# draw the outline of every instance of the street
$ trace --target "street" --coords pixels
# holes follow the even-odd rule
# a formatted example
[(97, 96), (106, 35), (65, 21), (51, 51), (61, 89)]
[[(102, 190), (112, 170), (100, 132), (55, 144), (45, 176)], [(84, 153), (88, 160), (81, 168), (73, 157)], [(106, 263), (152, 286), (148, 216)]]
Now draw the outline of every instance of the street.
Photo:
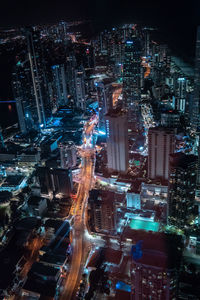
[[(80, 279), (83, 272), (84, 259), (88, 250), (89, 242), (86, 238), (85, 232), (86, 228), (85, 216), (86, 216), (85, 212), (87, 208), (87, 202), (90, 190), (92, 186), (93, 181), (94, 169), (94, 155), (95, 151), (91, 151), (94, 147), (91, 143), (87, 143), (87, 145), (82, 152), (81, 178), (77, 192), (77, 196), (75, 205), (72, 213), (74, 217), (74, 222), (72, 232), (72, 252), (71, 263), (69, 273), (62, 293), (59, 299), (65, 299), (69, 300), (74, 298), (77, 288), (78, 288)], [(91, 124), (89, 132), (87, 128), (87, 135), (84, 137), (88, 140), (90, 140), (92, 135), (95, 124)]]

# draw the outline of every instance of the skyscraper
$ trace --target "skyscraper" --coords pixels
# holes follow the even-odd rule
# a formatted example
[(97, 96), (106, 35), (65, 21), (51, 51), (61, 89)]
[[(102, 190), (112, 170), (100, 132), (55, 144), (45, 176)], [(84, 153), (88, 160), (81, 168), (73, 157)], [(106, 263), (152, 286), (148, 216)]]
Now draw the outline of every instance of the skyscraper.
[(47, 81), (45, 65), (45, 61), (43, 58), (43, 52), (41, 46), (41, 42), (37, 32), (36, 32), (31, 29), (26, 29), (25, 33), (27, 41), (27, 54), (22, 61), (18, 61), (15, 67), (13, 74), (13, 90), (16, 101), (16, 105), (21, 132), (25, 133), (32, 129), (36, 129), (37, 130), (41, 127), (45, 127), (46, 123), (46, 118), (50, 112), (50, 109), (48, 93)]
[(17, 64), (13, 73), (13, 80), (12, 82), (14, 94), (16, 101), (16, 105), (18, 116), (19, 123), (21, 132), (25, 133), (32, 129), (39, 129), (39, 115), (40, 117), (40, 121), (42, 125), (40, 107), (37, 108), (35, 97), (34, 95), (33, 82), (32, 82), (30, 66), (28, 61), (24, 61)]
[(91, 217), (93, 221), (94, 229), (96, 232), (100, 232), (110, 234), (114, 234), (116, 231), (116, 216), (115, 197), (115, 193), (110, 191), (94, 190), (93, 189), (90, 193), (89, 204), (90, 202), (91, 213)]
[(125, 46), (124, 52), (123, 73), (123, 95), (124, 105), (128, 110), (128, 115), (129, 123), (133, 122), (136, 123), (138, 122), (139, 106), (140, 97), (141, 91), (141, 48), (139, 39), (135, 37), (135, 38), (126, 41)]
[(191, 119), (191, 125), (194, 130), (197, 130), (200, 124), (200, 26), (198, 26), (197, 30), (196, 49), (195, 65), (194, 82), (193, 106), (193, 108), (192, 112), (193, 112)]
[(186, 155), (183, 153), (176, 153), (170, 155), (169, 173), (168, 198), (168, 219), (169, 223), (175, 225), (179, 227), (184, 227), (187, 223), (191, 221), (190, 217), (195, 214), (195, 193), (196, 177), (196, 173), (197, 157), (193, 155)]
[(99, 108), (99, 129), (103, 131), (105, 131), (105, 114), (108, 112), (111, 107), (112, 109), (112, 84), (113, 80), (107, 79), (107, 78), (99, 82), (95, 82), (95, 84), (97, 92), (97, 97)]
[(67, 86), (66, 79), (65, 65), (63, 64), (59, 65), (56, 65), (52, 66), (53, 80), (54, 90), (55, 94), (56, 102), (57, 107), (62, 106), (67, 104), (68, 100)]
[(66, 197), (70, 196), (73, 187), (72, 178), (72, 173), (70, 169), (61, 169), (55, 168), (55, 169), (47, 167), (38, 167), (36, 174), (37, 177), (40, 185), (41, 190), (41, 194), (44, 195), (51, 197), (55, 194), (61, 194), (65, 197)]
[(84, 78), (84, 74), (83, 70), (76, 70), (75, 73), (75, 103), (76, 107), (81, 109), (84, 110), (85, 108), (86, 103), (85, 102), (85, 89)]
[(180, 77), (177, 79), (177, 83), (176, 100), (176, 109), (179, 111), (184, 113), (186, 108), (186, 104), (187, 88), (188, 82), (186, 78)]
[(196, 182), (195, 199), (196, 204), (198, 209), (198, 222), (200, 225), (200, 133), (198, 139), (199, 137), (198, 153), (197, 170)]
[(60, 144), (59, 149), (60, 147), (60, 154), (61, 164), (61, 168), (63, 168), (63, 169), (75, 167), (77, 162), (76, 148), (73, 142), (70, 141), (70, 142)]
[(111, 172), (116, 171), (122, 173), (126, 173), (128, 169), (128, 136), (127, 117), (126, 112), (120, 109), (116, 109), (109, 112), (106, 116), (106, 122), (107, 144), (107, 152), (108, 170)]
[(199, 213), (199, 225), (200, 223), (200, 26), (198, 26), (197, 29), (196, 51), (195, 64), (194, 89), (193, 98), (192, 113), (191, 126), (195, 129), (196, 129), (198, 133), (198, 137), (197, 135), (199, 145), (198, 146), (198, 160), (197, 175), (196, 186), (195, 197), (196, 203), (198, 207)]
[(149, 129), (148, 138), (148, 177), (151, 179), (159, 179), (163, 181), (167, 181), (168, 180), (169, 162), (169, 154), (173, 153), (175, 148), (175, 140), (174, 131), (171, 129), (164, 128), (160, 127), (155, 127), (157, 128), (151, 128)]
[[(31, 74), (32, 80), (35, 99), (37, 110), (38, 118), (38, 122), (40, 126), (44, 126), (46, 125), (46, 121), (44, 107), (44, 101), (42, 93), (42, 89), (41, 84), (43, 79), (42, 77), (44, 69), (43, 71), (42, 69), (40, 74), (38, 65), (39, 67), (43, 63), (40, 51), (40, 40), (38, 34), (40, 34), (31, 30), (26, 30), (27, 41), (28, 49), (28, 57), (30, 65)], [(37, 56), (41, 57), (40, 58), (40, 64), (37, 60)], [(36, 48), (34, 44), (34, 42), (36, 44)]]
[[(163, 234), (164, 233), (154, 234), (148, 232), (148, 234), (142, 236), (143, 241), (138, 241), (135, 248), (138, 253), (133, 253), (133, 262), (131, 268), (131, 275), (132, 291), (133, 299), (138, 300), (147, 299), (166, 300), (173, 299), (177, 299), (178, 287), (178, 271), (180, 266), (181, 250), (178, 250), (177, 248), (181, 249), (181, 237), (172, 236)], [(137, 236), (136, 239), (137, 242)]]

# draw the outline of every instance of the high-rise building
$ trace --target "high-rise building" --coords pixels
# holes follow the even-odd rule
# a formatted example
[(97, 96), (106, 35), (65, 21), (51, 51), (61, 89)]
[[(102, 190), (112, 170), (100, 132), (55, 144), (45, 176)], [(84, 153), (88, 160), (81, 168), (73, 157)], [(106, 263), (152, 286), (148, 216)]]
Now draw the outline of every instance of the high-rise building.
[(181, 237), (177, 238), (176, 236), (167, 236), (164, 234), (153, 234), (149, 232), (147, 236), (143, 234), (141, 242), (136, 238), (137, 243), (132, 249), (133, 260), (131, 268), (132, 299), (139, 300), (146, 299), (169, 300), (173, 300), (177, 299), (178, 289), (178, 274), (180, 266), (181, 254)]
[(176, 109), (181, 112), (184, 113), (186, 108), (187, 93), (188, 87), (188, 82), (186, 78), (180, 77), (177, 80), (177, 85), (176, 94), (175, 109)]
[(31, 30), (26, 30), (27, 43), (28, 47), (28, 59), (29, 59), (32, 82), (34, 93), (37, 110), (38, 118), (38, 122), (40, 126), (46, 126), (45, 106), (47, 106), (46, 100), (45, 85), (45, 80), (46, 80), (44, 72), (45, 72), (45, 60), (43, 54), (43, 50), (41, 46), (41, 43), (39, 33), (35, 31)]
[(148, 177), (151, 179), (159, 179), (163, 181), (167, 181), (168, 179), (169, 173), (169, 155), (173, 153), (174, 153), (175, 145), (175, 137), (173, 129), (169, 129), (161, 127), (156, 127), (154, 128), (150, 128), (148, 134)]
[(191, 217), (195, 215), (196, 212), (195, 207), (195, 197), (196, 175), (197, 157), (193, 155), (187, 155), (183, 153), (179, 152), (180, 153), (175, 153), (170, 155), (169, 174), (169, 180), (168, 191), (169, 189), (168, 198), (168, 219), (169, 223), (177, 226), (178, 227), (184, 227), (187, 223), (191, 221)]
[(0, 148), (5, 148), (5, 145), (3, 136), (2, 132), (2, 128), (0, 125)]
[(56, 65), (52, 66), (53, 81), (55, 97), (56, 99), (56, 103), (57, 107), (66, 105), (68, 101), (68, 97), (67, 88), (66, 78), (65, 65), (63, 64), (59, 65)]
[(85, 90), (84, 75), (84, 71), (82, 70), (75, 70), (75, 106), (80, 109), (85, 110), (86, 103), (85, 102), (86, 98), (85, 95)]
[(63, 169), (55, 168), (55, 169), (47, 167), (39, 167), (37, 170), (37, 176), (40, 186), (41, 190), (41, 194), (44, 195), (51, 197), (56, 194), (60, 194), (66, 197), (70, 196), (73, 187), (72, 178), (72, 174), (70, 169)]
[(39, 125), (38, 122), (38, 116), (36, 104), (34, 94), (32, 82), (30, 69), (29, 62), (25, 62), (21, 63), (21, 62), (17, 64), (13, 73), (13, 79), (12, 81), (14, 96), (16, 100), (16, 108), (17, 110), (20, 129), (22, 133), (25, 133), (32, 129), (37, 129)]
[(114, 234), (116, 231), (116, 216), (115, 197), (115, 193), (110, 191), (94, 190), (93, 189), (90, 193), (89, 202), (91, 214), (92, 223), (96, 232), (100, 232), (110, 234)]
[(76, 99), (75, 86), (75, 69), (77, 64), (76, 59), (76, 58), (73, 52), (71, 54), (70, 52), (66, 60), (66, 74), (67, 90), (70, 96), (74, 99)]
[(180, 115), (178, 111), (174, 110), (169, 110), (171, 111), (168, 111), (161, 113), (161, 126), (169, 128), (176, 128), (180, 127)]
[(200, 26), (198, 26), (197, 30), (196, 51), (195, 66), (194, 87), (194, 91), (192, 99), (192, 103), (193, 103), (192, 107), (192, 111), (191, 126), (198, 131), (198, 142), (199, 143), (198, 148), (198, 157), (197, 176), (196, 185), (195, 198), (199, 213), (198, 222), (200, 225), (200, 127), (200, 77)]
[(101, 131), (105, 131), (105, 115), (112, 107), (112, 83), (113, 81), (107, 78), (99, 82), (95, 82), (95, 84), (97, 92), (97, 97), (99, 109), (99, 128)]
[(48, 96), (49, 91), (48, 88), (48, 81), (46, 72), (44, 54), (42, 50), (41, 42), (38, 33), (33, 30), (26, 29), (25, 33), (27, 40), (27, 46), (28, 48), (27, 55), (22, 61), (18, 61), (15, 67), (13, 74), (13, 90), (16, 101), (16, 105), (21, 132), (25, 133), (33, 129), (37, 130), (41, 127), (45, 127), (47, 117), (51, 114), (50, 100)]
[(149, 28), (144, 28), (144, 54), (147, 58), (150, 54), (150, 37)]
[(194, 80), (194, 90), (192, 110), (193, 113), (191, 117), (191, 125), (194, 130), (197, 130), (200, 124), (200, 26), (198, 26), (197, 30), (196, 49), (195, 65)]
[(71, 168), (76, 166), (77, 160), (76, 148), (74, 143), (70, 141), (70, 142), (63, 143), (59, 145), (60, 151), (61, 164), (61, 168), (66, 169)]
[(123, 73), (123, 97), (124, 105), (128, 111), (129, 118), (129, 123), (133, 122), (136, 123), (138, 122), (139, 107), (139, 103), (141, 96), (141, 50), (140, 41), (137, 37), (126, 41), (125, 46), (124, 52)]
[(56, 168), (58, 169), (53, 169), (53, 187), (55, 194), (60, 194), (66, 197), (69, 197), (71, 194), (73, 187), (72, 177), (72, 173), (70, 169), (66, 169)]
[(128, 169), (128, 136), (127, 117), (126, 112), (120, 109), (116, 109), (109, 112), (106, 116), (106, 123), (107, 145), (107, 154), (108, 170), (111, 172), (115, 171), (118, 172), (122, 173), (126, 173)]
[(199, 138), (198, 153), (197, 169), (196, 184), (195, 196), (195, 200), (198, 210), (198, 224), (200, 224), (200, 133), (198, 137)]

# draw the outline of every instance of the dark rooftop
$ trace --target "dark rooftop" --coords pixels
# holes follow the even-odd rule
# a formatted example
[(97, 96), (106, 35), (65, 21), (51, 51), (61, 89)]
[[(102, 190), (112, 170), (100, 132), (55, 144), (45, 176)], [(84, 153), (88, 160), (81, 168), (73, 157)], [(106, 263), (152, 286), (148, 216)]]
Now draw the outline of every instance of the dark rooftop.
[(7, 186), (7, 185), (11, 186), (15, 186), (20, 185), (24, 178), (24, 176), (20, 175), (9, 175), (6, 179), (4, 183), (3, 182), (3, 186)]
[(0, 203), (3, 203), (9, 201), (12, 196), (12, 193), (8, 191), (0, 191)]
[(60, 273), (60, 270), (53, 267), (47, 266), (43, 264), (40, 262), (35, 262), (32, 266), (28, 274), (28, 276), (32, 275), (41, 276), (56, 276), (59, 271)]
[(120, 262), (123, 254), (122, 251), (111, 249), (113, 248), (101, 248), (93, 254), (87, 266), (88, 267), (96, 267), (97, 264), (100, 257), (101, 255), (103, 258), (104, 262), (110, 263), (112, 264), (119, 265)]
[(35, 278), (30, 278), (32, 277), (28, 278), (24, 286), (23, 287), (24, 290), (31, 291), (37, 293), (38, 293), (43, 296), (50, 297), (54, 297), (54, 296), (56, 292), (56, 282), (52, 281), (46, 281), (41, 279)]
[(44, 198), (37, 196), (30, 196), (29, 201), (28, 199), (28, 204), (31, 205), (38, 205), (43, 198), (44, 200)]
[(184, 168), (188, 168), (188, 165), (192, 163), (192, 164), (196, 162), (197, 162), (197, 156), (190, 154), (192, 155), (187, 155), (181, 152), (177, 152), (179, 153), (170, 154), (170, 165), (176, 167)]
[(62, 266), (66, 259), (66, 248), (65, 251), (65, 255), (63, 255), (55, 254), (54, 252), (50, 253), (49, 252), (44, 254), (45, 255), (41, 256), (40, 261), (42, 263), (50, 264), (55, 265), (53, 264), (57, 265)]
[(123, 234), (123, 238), (128, 238), (133, 240), (133, 244), (135, 244), (139, 241), (142, 241), (142, 245), (141, 247), (143, 254), (142, 258), (137, 262), (146, 263), (150, 265), (155, 263), (155, 266), (161, 266), (165, 267), (172, 268), (176, 266), (179, 267), (181, 257), (182, 253), (182, 237), (180, 236), (158, 232), (147, 232), (139, 230), (134, 230), (126, 228)]
[(38, 219), (34, 217), (28, 217), (24, 218), (16, 222), (14, 225), (16, 229), (19, 229), (32, 230), (36, 228), (40, 225), (40, 223)]

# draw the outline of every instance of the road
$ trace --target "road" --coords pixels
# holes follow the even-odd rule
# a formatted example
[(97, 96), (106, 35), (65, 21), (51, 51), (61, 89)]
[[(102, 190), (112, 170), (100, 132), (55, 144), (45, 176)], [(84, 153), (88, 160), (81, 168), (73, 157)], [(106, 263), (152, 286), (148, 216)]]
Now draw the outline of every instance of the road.
[[(91, 151), (94, 147), (91, 143), (87, 143), (87, 148), (84, 144), (84, 150), (81, 152), (82, 154), (81, 179), (78, 188), (76, 198), (76, 203), (71, 214), (75, 215), (74, 216), (74, 224), (72, 230), (72, 252), (71, 263), (69, 273), (62, 293), (60, 297), (61, 300), (67, 300), (74, 299), (79, 283), (83, 269), (85, 257), (88, 247), (88, 241), (85, 237), (86, 225), (85, 217), (86, 217), (87, 202), (89, 194), (91, 188), (93, 183), (94, 167), (94, 159), (95, 151)], [(90, 125), (85, 136), (86, 140), (90, 140), (95, 126), (95, 122), (94, 124)]]

